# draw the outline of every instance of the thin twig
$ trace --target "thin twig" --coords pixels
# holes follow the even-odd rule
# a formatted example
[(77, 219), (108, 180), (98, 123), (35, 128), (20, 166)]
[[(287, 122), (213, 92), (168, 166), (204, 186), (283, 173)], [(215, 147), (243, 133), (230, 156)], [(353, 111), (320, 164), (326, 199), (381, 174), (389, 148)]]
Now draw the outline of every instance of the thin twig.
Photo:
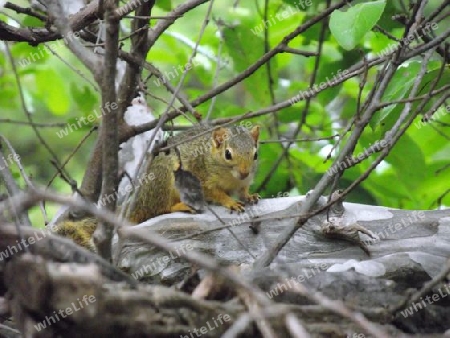
[(390, 336), (382, 328), (375, 324), (369, 321), (363, 314), (359, 313), (351, 312), (345, 305), (342, 301), (336, 300), (332, 300), (326, 297), (318, 292), (312, 292), (300, 283), (293, 283), (293, 289), (309, 299), (329, 310), (340, 315), (345, 318), (353, 322), (360, 327), (369, 334), (374, 337), (381, 338), (386, 338)]
[[(99, 128), (97, 126), (93, 126), (89, 131), (80, 141), (66, 159), (61, 165), (60, 169), (63, 170), (68, 163), (73, 157), (81, 147), (84, 143), (94, 131), (95, 131)], [(50, 187), (54, 180), (58, 175), (59, 172), (57, 170), (48, 182), (47, 187)]]
[[(119, 220), (115, 214), (105, 209), (99, 209), (96, 205), (86, 202), (79, 198), (65, 196), (55, 193), (36, 188), (31, 190), (26, 193), (20, 193), (13, 196), (9, 199), (8, 204), (14, 205), (18, 211), (22, 212), (41, 200), (45, 200), (66, 205), (72, 208), (83, 210), (99, 219), (107, 224), (118, 229), (119, 236), (125, 236), (136, 239), (155, 246), (167, 252), (177, 252), (177, 246), (159, 234), (147, 230), (143, 231), (126, 220)], [(179, 253), (180, 258), (184, 258), (188, 261), (206, 269), (212, 272), (220, 275), (234, 286), (246, 290), (260, 305), (269, 305), (273, 303), (260, 290), (249, 283), (229, 269), (224, 268), (212, 258), (204, 254), (187, 250)], [(4, 202), (0, 204), (0, 215), (9, 207)]]
[(390, 313), (395, 317), (410, 304), (417, 302), (422, 297), (428, 293), (436, 286), (444, 281), (447, 277), (450, 272), (450, 259), (447, 260), (443, 267), (441, 271), (429, 281), (425, 283), (421, 289), (407, 297), (405, 297), (401, 303), (387, 310)]
[[(319, 68), (323, 46), (325, 39), (325, 35), (328, 25), (325, 19), (322, 24), (317, 49), (313, 71), (310, 78), (309, 85), (310, 89), (314, 86), (317, 76)], [(269, 170), (260, 184), (260, 185), (254, 189), (257, 193), (264, 189), (277, 169), (283, 159), (289, 157), (289, 150), (292, 144), (293, 143), (289, 141), (287, 145), (282, 147), (282, 152)], [(310, 97), (305, 99), (305, 106), (302, 112), (301, 117), (293, 133), (294, 140), (300, 132), (306, 120), (307, 114), (309, 113), (309, 109), (311, 102), (312, 97)], [(327, 0), (327, 9), (330, 8), (330, 0)]]
[(125, 18), (136, 19), (149, 20), (153, 20), (157, 19), (162, 20), (167, 20), (176, 19), (181, 17), (181, 15), (163, 16), (140, 16), (126, 15), (122, 17)]
[(95, 89), (95, 91), (99, 92), (99, 89), (97, 85), (93, 82), (84, 74), (78, 69), (77, 69), (74, 67), (68, 62), (62, 58), (59, 54), (54, 51), (50, 45), (51, 44), (44, 44), (45, 47), (56, 57), (76, 74), (79, 76), (88, 83)]
[[(221, 25), (216, 21), (215, 20), (218, 31), (219, 39), (219, 44), (218, 48), (217, 57), (216, 67), (213, 79), (212, 86), (212, 90), (216, 87), (221, 66), (222, 60), (221, 62), (222, 49), (224, 42)], [(216, 96), (212, 98), (211, 103), (208, 108), (208, 110), (205, 119), (206, 122), (209, 121), (216, 101), (217, 96)]]
[(325, 140), (331, 140), (337, 137), (339, 137), (339, 134), (337, 134), (330, 136), (326, 137), (312, 138), (290, 139), (269, 140), (262, 140), (258, 142), (261, 144), (279, 143), (288, 142), (292, 143), (297, 142), (311, 142)]
[(10, 61), (14, 74), (18, 88), (20, 101), (24, 112), (27, 118), (29, 123), (40, 142), (49, 153), (54, 161), (59, 164), (60, 164), (59, 160), (56, 154), (47, 143), (42, 136), (40, 132), (35, 125), (32, 119), (31, 114), (27, 107), (20, 78), (18, 74), (16, 65), (14, 60), (11, 54), (8, 44), (5, 44), (6, 48), (6, 52)]
[[(178, 84), (166, 109), (158, 121), (153, 131), (153, 133), (142, 156), (139, 161), (134, 178), (135, 182), (140, 171), (148, 152), (156, 137), (158, 132), (166, 120), (167, 116), (175, 101), (178, 93), (182, 86), (187, 73), (187, 69), (184, 69)], [(192, 60), (196, 53), (197, 49), (200, 44), (201, 39), (204, 33), (210, 17), (214, 0), (211, 0), (201, 28), (199, 34), (196, 44), (193, 51), (190, 56), (187, 63), (191, 65)], [(134, 210), (134, 207), (138, 193), (135, 193), (130, 202), (127, 208), (122, 208), (121, 214), (128, 218), (131, 211)], [(151, 156), (146, 164), (146, 168), (150, 167), (152, 160)]]
[[(34, 187), (34, 186), (31, 180), (25, 171), (20, 160), (20, 157), (15, 150), (7, 138), (2, 135), (0, 135), (0, 137), (7, 146), (10, 152), (16, 160), (15, 163), (19, 169), (21, 175), (25, 182), (27, 187)], [(44, 203), (40, 203), (39, 206), (43, 215), (44, 221), (47, 222), (48, 220), (47, 215), (45, 209)], [(28, 222), (30, 226), (32, 222), (25, 220), (26, 224)]]
[(10, 2), (6, 2), (4, 5), (4, 8), (7, 8), (13, 10), (18, 13), (21, 14), (25, 14), (36, 18), (44, 22), (48, 21), (48, 17), (39, 13), (35, 11), (31, 8), (24, 8), (14, 4)]
[(296, 49), (286, 46), (280, 46), (279, 49), (281, 53), (288, 53), (309, 57), (317, 56), (317, 52), (304, 51)]
[(0, 123), (6, 123), (22, 125), (28, 126), (32, 127), (33, 126), (40, 128), (59, 128), (67, 126), (67, 124), (65, 123), (41, 123), (35, 122), (23, 121), (15, 120), (7, 118), (0, 118)]

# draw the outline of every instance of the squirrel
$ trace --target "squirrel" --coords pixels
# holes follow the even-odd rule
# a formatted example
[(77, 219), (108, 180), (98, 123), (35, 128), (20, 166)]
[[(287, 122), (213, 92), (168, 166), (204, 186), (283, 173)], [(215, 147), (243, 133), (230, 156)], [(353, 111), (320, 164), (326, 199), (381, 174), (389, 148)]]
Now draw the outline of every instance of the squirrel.
[[(171, 150), (167, 153), (161, 152), (152, 159), (145, 176), (155, 178), (144, 182), (137, 193), (134, 206), (130, 211), (129, 221), (138, 224), (150, 218), (160, 215), (178, 211), (196, 213), (196, 209), (182, 201), (176, 180), (176, 172), (181, 168), (189, 172), (199, 180), (204, 198), (207, 202), (212, 202), (223, 206), (232, 211), (243, 212), (245, 204), (256, 204), (259, 199), (259, 194), (249, 194), (249, 188), (252, 182), (257, 166), (259, 130), (259, 126), (255, 126), (250, 130), (242, 126), (218, 127), (208, 132), (208, 126), (197, 126), (167, 139), (167, 146), (176, 145), (177, 151)], [(91, 238), (97, 223), (94, 219), (85, 219), (78, 222), (72, 222), (66, 221), (56, 226), (56, 232), (93, 251), (96, 245), (91, 244)], [(239, 201), (232, 198), (232, 194), (237, 194)]]
[(64, 221), (58, 224), (54, 227), (53, 232), (58, 235), (72, 239), (73, 242), (93, 252), (97, 252), (97, 250), (92, 237), (98, 223), (96, 219), (91, 217), (87, 217), (78, 221)]
[[(183, 169), (193, 174), (200, 182), (205, 200), (219, 204), (233, 211), (244, 212), (244, 203), (256, 204), (260, 195), (249, 193), (249, 188), (252, 182), (256, 169), (259, 132), (259, 126), (254, 126), (250, 131), (241, 126), (225, 127), (219, 127), (198, 137), (194, 137), (208, 130), (206, 126), (198, 126), (168, 139), (168, 146), (178, 144), (179, 157), (174, 150), (167, 154), (161, 153), (153, 159), (146, 174), (156, 177), (148, 185), (140, 187), (134, 208), (130, 211), (130, 222), (139, 223), (161, 214), (179, 211), (195, 213), (194, 209), (180, 200), (180, 192), (176, 189), (174, 172), (182, 165)], [(241, 201), (234, 200), (230, 195), (236, 192)]]

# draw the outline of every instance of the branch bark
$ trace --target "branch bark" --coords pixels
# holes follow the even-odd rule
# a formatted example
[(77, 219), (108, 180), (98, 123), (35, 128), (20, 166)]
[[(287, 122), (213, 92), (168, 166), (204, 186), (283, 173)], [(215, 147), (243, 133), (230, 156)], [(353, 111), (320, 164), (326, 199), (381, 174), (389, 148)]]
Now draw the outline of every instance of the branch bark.
[(48, 0), (47, 4), (49, 9), (49, 14), (54, 20), (54, 22), (60, 34), (64, 39), (68, 47), (90, 71), (99, 85), (102, 81), (101, 77), (102, 71), (102, 66), (99, 57), (90, 50), (83, 46), (77, 39), (78, 35), (74, 33), (69, 20), (65, 14), (61, 5), (58, 0)]
[[(100, 205), (113, 212), (115, 211), (116, 203), (116, 195), (118, 184), (118, 112), (117, 98), (115, 80), (116, 82), (116, 69), (118, 53), (119, 33), (119, 27), (120, 19), (115, 15), (116, 5), (116, 0), (104, 0), (102, 4), (105, 11), (106, 31), (106, 36), (102, 90), (102, 123), (100, 131), (100, 138), (102, 146), (102, 187), (100, 197)], [(100, 222), (94, 234), (94, 240), (97, 246), (99, 254), (105, 259), (111, 261), (111, 242), (114, 231), (113, 227)]]

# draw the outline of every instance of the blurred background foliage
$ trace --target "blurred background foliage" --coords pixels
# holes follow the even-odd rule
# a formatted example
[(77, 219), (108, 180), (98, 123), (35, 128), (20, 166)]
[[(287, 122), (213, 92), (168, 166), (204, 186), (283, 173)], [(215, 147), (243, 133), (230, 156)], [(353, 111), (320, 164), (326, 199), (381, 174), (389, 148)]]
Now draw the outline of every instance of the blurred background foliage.
[[(326, 1), (271, 0), (266, 15), (273, 20), (267, 32), (268, 40), (265, 45), (264, 32), (264, 0), (252, 1), (215, 1), (212, 12), (213, 21), (207, 26), (195, 57), (195, 64), (187, 73), (181, 91), (191, 100), (242, 72), (299, 25), (326, 8)], [(24, 43), (10, 43), (9, 47), (17, 68), (25, 101), (34, 122), (58, 125), (36, 127), (60, 161), (64, 163), (98, 120), (61, 138), (57, 134), (65, 125), (99, 110), (100, 95), (89, 73), (76, 58), (59, 42), (54, 41), (34, 47)], [(348, 201), (406, 209), (430, 209), (438, 207), (437, 200), (449, 189), (450, 175), (449, 161), (450, 147), (448, 128), (450, 107), (442, 107), (435, 121), (424, 124), (417, 119), (386, 159), (349, 197)], [(261, 185), (286, 143), (269, 143), (260, 145), (259, 170), (254, 185), (265, 198), (287, 193), (293, 195), (306, 194), (330, 167), (341, 146), (333, 150), (337, 138), (329, 137), (341, 133), (356, 111), (360, 78), (352, 78), (342, 84), (326, 90), (313, 98), (298, 139), (329, 138), (324, 140), (295, 142), (289, 149), (288, 158), (283, 159), (268, 181)], [(310, 76), (314, 70), (315, 58), (286, 53), (282, 53), (273, 58), (269, 67), (263, 66), (253, 75), (217, 97), (211, 119), (235, 116), (266, 107), (290, 98), (309, 88)], [(12, 121), (28, 121), (21, 103), (17, 82), (3, 42), (0, 46), (0, 102), (1, 112), (0, 133), (9, 139), (21, 157), (22, 165), (35, 183), (47, 185), (56, 172), (50, 153), (40, 142), (33, 128), (26, 124), (17, 124)], [(161, 36), (148, 55), (147, 60), (157, 66), (176, 86), (181, 78), (180, 66), (186, 65), (197, 39), (209, 4), (204, 4), (188, 13), (178, 20)], [(326, 28), (316, 84), (326, 81), (361, 60), (362, 56), (372, 57), (394, 43), (384, 35), (373, 31), (366, 34), (353, 50), (346, 51), (340, 45)], [(261, 140), (281, 140), (290, 138), (300, 119), (305, 103), (301, 101), (277, 113), (250, 120), (262, 126)], [(355, 150), (355, 156), (379, 139), (394, 122), (403, 106), (399, 104), (383, 109), (365, 130)], [(391, 83), (387, 93), (389, 100), (405, 98), (420, 67), (419, 59), (403, 65)], [(65, 166), (72, 177), (80, 184), (90, 151), (97, 134), (95, 130)], [(154, 77), (149, 79), (144, 71), (148, 92), (162, 100), (147, 95), (147, 101), (157, 118), (163, 112), (171, 96)], [(378, 24), (395, 37), (402, 38), (404, 28), (390, 18), (403, 10), (398, 1), (388, 1)], [(316, 53), (322, 24), (318, 23), (290, 43), (290, 47)], [(344, 188), (365, 171), (376, 157), (372, 155), (369, 159), (346, 171), (339, 183)], [(37, 19), (1, 10), (0, 19), (12, 24), (27, 26), (41, 26)], [(184, 1), (158, 1), (152, 15), (162, 15)], [(430, 64), (428, 82), (423, 83), (421, 94), (425, 94), (430, 81), (439, 70), (439, 62)], [(60, 178), (56, 178), (50, 186), (57, 191), (69, 193), (72, 189)], [(362, 95), (363, 100), (374, 84), (376, 68), (371, 68)], [(32, 222), (38, 226), (43, 222), (38, 210), (32, 212)], [(122, 21), (122, 36), (130, 34), (129, 18)], [(211, 104), (210, 100), (196, 108), (205, 117)], [(12, 166), (12, 171), (23, 188), (24, 183), (16, 166)], [(275, 15), (286, 10), (293, 14), (279, 21)], [(436, 8), (441, 1), (433, 1), (427, 7), (427, 13)], [(183, 118), (177, 118), (174, 123), (181, 125), (190, 123)], [(443, 205), (450, 205), (450, 194), (441, 199)], [(450, 83), (448, 69), (441, 82)], [(23, 63), (35, 53), (35, 62)], [(123, 50), (129, 47), (128, 40), (123, 40)], [(438, 27), (434, 34), (438, 34), (447, 27)], [(18, 4), (27, 6), (29, 2), (18, 0)], [(50, 217), (55, 209), (51, 207), (48, 211)], [(47, 48), (54, 50), (57, 55), (49, 53)]]

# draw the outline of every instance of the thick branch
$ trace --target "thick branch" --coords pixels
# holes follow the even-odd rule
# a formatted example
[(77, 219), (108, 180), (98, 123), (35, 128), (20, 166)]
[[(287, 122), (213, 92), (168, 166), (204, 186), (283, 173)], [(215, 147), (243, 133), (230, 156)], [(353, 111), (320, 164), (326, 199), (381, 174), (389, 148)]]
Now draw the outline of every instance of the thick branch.
[[(2, 21), (0, 21), (0, 40), (9, 41), (29, 42), (32, 45), (37, 45), (43, 42), (53, 41), (62, 38), (61, 32), (51, 31), (45, 28), (17, 28), (9, 25)], [(68, 20), (68, 25), (72, 31), (79, 31), (94, 21), (98, 19), (98, 0), (94, 0), (77, 13), (71, 16)]]
[[(131, 101), (135, 95), (142, 69), (142, 65), (146, 58), (150, 46), (147, 40), (148, 30), (148, 20), (135, 18), (132, 23), (131, 47), (130, 54), (134, 56), (136, 63), (127, 63), (125, 74), (120, 86), (118, 99), (119, 111), (122, 117), (125, 112), (127, 107), (130, 105)], [(149, 16), (154, 5), (155, 1), (151, 0), (143, 3), (136, 11), (136, 16)], [(120, 8), (115, 11), (119, 12)]]
[(101, 83), (101, 65), (99, 57), (80, 43), (78, 40), (78, 35), (75, 34), (58, 0), (50, 0), (48, 4), (49, 11), (54, 20), (55, 25), (63, 37), (68, 47), (91, 72), (98, 83)]
[[(116, 68), (118, 53), (119, 27), (119, 20), (115, 13), (116, 4), (114, 0), (106, 0), (104, 2), (106, 25), (106, 34), (105, 53), (102, 88), (102, 104), (103, 108), (102, 113), (103, 120), (100, 133), (102, 145), (102, 180), (101, 201), (104, 207), (109, 210), (114, 211), (116, 204), (116, 192), (118, 184), (118, 115), (116, 100), (116, 93), (115, 84)], [(99, 252), (104, 259), (108, 260), (111, 258), (111, 242), (113, 234), (113, 227), (100, 223), (95, 232), (94, 236)]]

